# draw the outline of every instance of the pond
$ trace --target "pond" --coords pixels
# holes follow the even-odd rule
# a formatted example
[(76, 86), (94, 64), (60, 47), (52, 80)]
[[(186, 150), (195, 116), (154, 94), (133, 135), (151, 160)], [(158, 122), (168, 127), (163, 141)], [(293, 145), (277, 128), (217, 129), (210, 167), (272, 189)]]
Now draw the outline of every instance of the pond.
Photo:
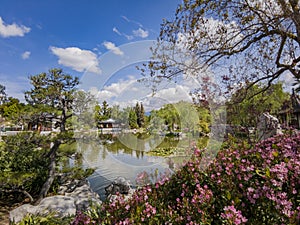
[[(127, 133), (128, 134), (107, 135), (103, 135), (96, 139), (82, 140), (77, 142), (77, 151), (81, 153), (83, 157), (83, 166), (86, 168), (95, 168), (95, 173), (88, 178), (92, 189), (100, 195), (101, 199), (105, 199), (105, 193), (104, 188), (110, 184), (115, 179), (120, 176), (129, 180), (134, 188), (137, 184), (136, 179), (139, 174), (146, 172), (151, 175), (150, 178), (151, 182), (155, 182), (160, 176), (169, 175), (173, 173), (182, 163), (190, 158), (191, 154), (190, 146), (195, 145), (195, 141), (200, 145), (206, 142), (206, 139), (196, 139), (191, 136), (181, 137), (168, 137), (156, 135), (137, 134)], [(154, 149), (156, 152), (171, 150), (172, 155), (166, 156), (157, 156), (157, 154), (150, 154)]]

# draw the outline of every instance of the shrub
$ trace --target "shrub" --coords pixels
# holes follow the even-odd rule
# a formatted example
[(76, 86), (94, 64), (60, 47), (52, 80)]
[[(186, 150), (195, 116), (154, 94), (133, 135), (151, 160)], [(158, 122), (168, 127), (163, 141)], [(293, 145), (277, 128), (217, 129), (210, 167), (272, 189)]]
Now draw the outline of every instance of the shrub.
[(294, 225), (299, 224), (300, 210), (299, 204), (300, 196), (299, 192), (300, 188), (300, 135), (288, 134), (271, 138), (261, 142), (251, 148), (242, 144), (222, 150), (206, 170), (202, 170), (200, 166), (203, 151), (195, 149), (194, 156), (177, 172), (169, 178), (165, 178), (154, 184), (145, 186), (137, 190), (129, 200), (125, 201), (121, 194), (114, 202), (106, 202), (88, 212), (79, 212), (71, 223), (75, 225), (88, 224), (198, 224), (202, 225), (215, 224), (283, 224)]

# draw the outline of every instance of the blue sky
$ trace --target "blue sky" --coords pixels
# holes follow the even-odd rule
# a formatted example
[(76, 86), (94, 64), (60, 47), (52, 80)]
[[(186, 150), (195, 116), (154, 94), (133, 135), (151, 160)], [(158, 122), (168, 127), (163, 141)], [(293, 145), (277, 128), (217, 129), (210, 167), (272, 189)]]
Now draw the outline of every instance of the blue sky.
[[(103, 66), (101, 59), (109, 56), (108, 51), (116, 57), (121, 57), (125, 58), (126, 54), (120, 47), (129, 43), (142, 42), (148, 40), (153, 40), (158, 37), (161, 23), (163, 18), (169, 19), (173, 17), (180, 0), (154, 0), (150, 1), (142, 0), (137, 1), (121, 0), (91, 0), (87, 1), (79, 0), (45, 0), (41, 1), (35, 0), (5, 0), (1, 2), (0, 13), (0, 83), (6, 86), (6, 92), (11, 96), (23, 99), (23, 92), (30, 89), (28, 75), (35, 75), (55, 67), (63, 68), (65, 72), (79, 77), (90, 76), (88, 80), (93, 83), (92, 75), (86, 75), (87, 71), (98, 78), (103, 76), (103, 67), (109, 67), (110, 63), (114, 66), (114, 58)], [(132, 79), (132, 74), (125, 74), (119, 73), (119, 80), (124, 82)]]

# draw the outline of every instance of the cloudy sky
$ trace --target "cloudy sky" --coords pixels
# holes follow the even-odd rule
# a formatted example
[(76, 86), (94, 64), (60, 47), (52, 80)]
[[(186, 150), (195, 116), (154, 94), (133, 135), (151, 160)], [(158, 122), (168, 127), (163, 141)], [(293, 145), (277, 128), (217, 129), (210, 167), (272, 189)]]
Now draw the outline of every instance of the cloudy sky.
[[(171, 19), (180, 0), (154, 0), (150, 1), (142, 0), (137, 1), (121, 0), (91, 0), (87, 1), (79, 0), (45, 0), (41, 1), (35, 0), (12, 0), (1, 2), (0, 13), (0, 84), (6, 85), (6, 91), (8, 95), (24, 100), (23, 92), (30, 89), (30, 85), (28, 81), (28, 76), (45, 72), (52, 68), (62, 68), (67, 73), (80, 77), (83, 88), (95, 90), (100, 98), (108, 98), (117, 102), (122, 102), (122, 95), (128, 101), (136, 99), (140, 99), (150, 94), (141, 85), (136, 82), (139, 73), (134, 69), (136, 64), (146, 61), (150, 56), (149, 47), (158, 36), (163, 18)], [(170, 94), (186, 92), (186, 86), (171, 86), (162, 90)], [(163, 97), (167, 93), (162, 93)], [(132, 95), (136, 95), (134, 99)]]

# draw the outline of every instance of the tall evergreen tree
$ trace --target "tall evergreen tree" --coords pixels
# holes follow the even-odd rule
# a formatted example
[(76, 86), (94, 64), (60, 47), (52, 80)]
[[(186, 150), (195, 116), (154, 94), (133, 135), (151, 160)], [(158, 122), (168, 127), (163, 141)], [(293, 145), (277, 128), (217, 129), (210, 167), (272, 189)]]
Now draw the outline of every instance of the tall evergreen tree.
[(137, 117), (137, 121), (138, 127), (141, 127), (141, 119), (140, 115), (141, 113), (141, 109), (139, 104), (137, 101), (135, 108), (135, 113)]
[(49, 119), (56, 121), (56, 124), (59, 129), (59, 133), (56, 134), (52, 141), (50, 149), (46, 156), (49, 160), (49, 171), (47, 179), (43, 185), (38, 200), (40, 200), (46, 196), (55, 178), (57, 158), (57, 153), (61, 144), (66, 143), (72, 140), (70, 132), (67, 127), (67, 122), (73, 115), (72, 110), (73, 106), (74, 94), (79, 83), (79, 79), (68, 74), (65, 74), (62, 69), (50, 69), (48, 73), (43, 73), (29, 77), (33, 88), (29, 91), (25, 92), (25, 98), (28, 103), (39, 110), (40, 119), (45, 121)]
[(129, 113), (129, 125), (131, 129), (137, 128), (139, 127), (137, 121), (137, 115), (135, 110), (133, 109), (131, 109)]
[(139, 119), (140, 121), (140, 127), (145, 127), (145, 112), (143, 104), (141, 102), (140, 109)]

